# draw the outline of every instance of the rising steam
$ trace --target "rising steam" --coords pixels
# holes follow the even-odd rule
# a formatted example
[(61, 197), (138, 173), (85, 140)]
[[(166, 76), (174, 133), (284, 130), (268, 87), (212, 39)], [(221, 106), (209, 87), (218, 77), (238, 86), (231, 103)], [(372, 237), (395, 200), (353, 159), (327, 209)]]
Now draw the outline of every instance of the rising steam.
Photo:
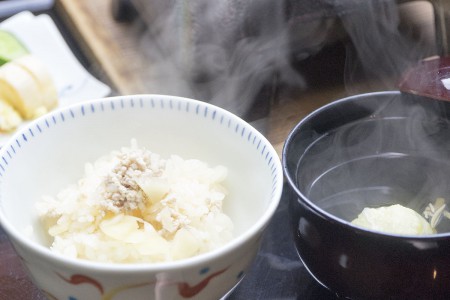
[[(345, 77), (348, 86), (361, 77), (381, 79), (396, 77), (419, 59), (434, 53), (434, 33), (428, 23), (434, 23), (434, 18), (425, 25), (417, 23), (417, 18), (408, 21), (407, 9), (399, 9), (396, 1), (386, 0), (372, 1), (350, 0), (288, 0), (284, 1), (264, 0), (154, 0), (150, 1), (132, 0), (148, 27), (142, 42), (150, 61), (148, 68), (152, 78), (149, 88), (154, 92), (191, 97), (216, 104), (241, 116), (245, 115), (254, 104), (267, 100), (261, 92), (265, 87), (273, 85), (274, 79), (283, 85), (305, 87), (305, 81), (301, 70), (293, 69), (292, 64), (295, 59), (304, 59), (318, 52), (329, 43), (343, 38), (348, 40)], [(416, 36), (407, 30), (425, 28), (432, 34)], [(427, 13), (433, 9), (429, 3)], [(386, 86), (392, 88), (392, 81)]]
[[(398, 81), (407, 69), (416, 65), (422, 59), (437, 54), (435, 22), (433, 7), (428, 1), (412, 1), (400, 5), (395, 1), (384, 0), (380, 1), (361, 1), (347, 0), (351, 2), (359, 2), (359, 8), (357, 13), (345, 14), (341, 16), (342, 23), (351, 41), (352, 47), (347, 47), (347, 57), (345, 75), (346, 84), (349, 89), (352, 83), (359, 80), (375, 79), (383, 82), (386, 89), (398, 89)], [(358, 76), (363, 78), (354, 78)]]
[[(154, 74), (153, 78), (158, 81), (157, 87), (161, 92), (193, 97), (213, 103), (242, 116), (246, 114), (253, 103), (259, 99), (255, 99), (266, 85), (270, 85), (275, 77), (290, 84), (303, 85), (303, 79), (291, 66), (290, 61), (288, 29), (286, 25), (285, 4), (281, 1), (254, 1), (234, 0), (212, 1), (206, 0), (165, 2), (161, 0), (149, 5), (141, 5), (144, 16), (148, 23), (147, 37), (144, 41), (147, 52), (151, 57)], [(152, 62), (159, 62), (156, 66)]]

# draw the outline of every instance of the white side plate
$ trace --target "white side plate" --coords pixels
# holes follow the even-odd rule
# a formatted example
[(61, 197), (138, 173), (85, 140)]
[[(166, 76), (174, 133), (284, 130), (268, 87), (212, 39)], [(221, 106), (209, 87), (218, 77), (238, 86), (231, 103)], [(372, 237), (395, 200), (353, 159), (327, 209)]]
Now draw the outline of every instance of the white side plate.
[[(15, 15), (0, 23), (0, 28), (8, 31), (14, 34), (27, 48), (32, 54), (40, 59), (47, 67), (52, 76), (58, 92), (59, 98), (59, 106), (61, 107), (78, 102), (91, 99), (101, 98), (109, 95), (111, 91), (110, 87), (101, 82), (84, 69), (70, 49), (50, 16), (43, 14), (35, 17), (29, 10)], [(0, 134), (0, 146), (11, 136), (8, 134)]]

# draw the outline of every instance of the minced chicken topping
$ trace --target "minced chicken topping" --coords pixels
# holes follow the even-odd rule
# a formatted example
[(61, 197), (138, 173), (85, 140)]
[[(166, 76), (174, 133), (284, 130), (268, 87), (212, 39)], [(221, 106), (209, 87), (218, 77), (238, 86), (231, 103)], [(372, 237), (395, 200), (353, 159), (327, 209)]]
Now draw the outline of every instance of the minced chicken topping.
[(144, 148), (139, 148), (136, 142), (132, 141), (131, 147), (125, 147), (99, 159), (93, 164), (86, 164), (84, 177), (75, 184), (64, 189), (55, 196), (44, 196), (37, 206), (38, 212), (52, 240), (50, 249), (68, 256), (98, 261), (122, 263), (170, 261), (189, 257), (215, 249), (231, 240), (233, 225), (229, 217), (223, 212), (222, 205), (226, 192), (223, 183), (227, 175), (227, 169), (222, 166), (211, 168), (205, 163), (195, 159), (185, 160), (175, 154), (166, 160)]
[(103, 199), (102, 204), (106, 209), (118, 212), (121, 210), (127, 212), (138, 209), (140, 204), (145, 203), (145, 195), (141, 188), (137, 182), (139, 179), (146, 178), (150, 180), (156, 177), (161, 177), (164, 167), (164, 161), (157, 161), (152, 164), (151, 159), (151, 152), (140, 149), (133, 149), (129, 151), (117, 153), (118, 162), (106, 176), (101, 186), (101, 191)]

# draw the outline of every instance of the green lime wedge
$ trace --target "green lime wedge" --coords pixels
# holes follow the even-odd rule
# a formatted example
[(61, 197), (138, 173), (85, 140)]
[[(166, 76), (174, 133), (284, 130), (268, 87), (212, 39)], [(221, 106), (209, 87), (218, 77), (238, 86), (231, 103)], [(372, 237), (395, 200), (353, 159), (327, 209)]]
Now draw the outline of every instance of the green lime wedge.
[(29, 53), (27, 49), (13, 34), (9, 32), (4, 30), (0, 30), (0, 66), (14, 59)]

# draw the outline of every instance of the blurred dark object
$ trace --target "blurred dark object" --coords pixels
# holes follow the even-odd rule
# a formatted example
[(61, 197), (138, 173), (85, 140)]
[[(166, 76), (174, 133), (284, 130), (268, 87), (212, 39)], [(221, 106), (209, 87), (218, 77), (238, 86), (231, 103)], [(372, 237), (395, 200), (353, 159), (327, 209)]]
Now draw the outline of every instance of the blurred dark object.
[[(374, 17), (381, 17), (381, 21), (385, 21), (385, 17), (390, 15), (399, 23), (394, 26), (404, 27), (404, 21), (397, 18), (410, 19), (406, 21), (418, 31), (420, 26), (426, 26), (430, 24), (424, 24), (424, 17), (419, 13), (432, 7), (435, 16), (427, 17), (439, 34), (439, 46), (447, 48), (447, 21), (450, 5), (446, 0), (379, 0), (369, 1), (347, 0), (288, 0), (280, 1), (275, 5), (267, 1), (222, 0), (215, 5), (222, 8), (216, 16), (206, 16), (202, 21), (202, 16), (205, 12), (206, 6), (199, 0), (186, 4), (182, 1), (146, 0), (111, 0), (114, 17), (118, 14), (120, 21), (130, 21), (139, 16), (149, 25), (157, 25), (159, 17), (166, 16), (169, 10), (177, 10), (181, 26), (189, 27), (195, 25), (200, 27), (208, 22), (207, 18), (214, 17), (216, 23), (228, 23), (224, 38), (228, 39), (231, 45), (241, 38), (258, 34), (258, 25), (262, 19), (271, 25), (274, 21), (269, 18), (261, 18), (268, 12), (274, 13), (283, 10), (283, 18), (290, 35), (292, 49), (297, 58), (305, 58), (317, 52), (326, 45), (348, 37), (349, 26), (343, 24), (348, 17), (366, 12)], [(364, 23), (357, 23), (353, 25), (361, 31), (367, 31), (370, 27), (371, 18), (366, 20), (369, 28), (363, 27)], [(417, 9), (403, 9), (404, 6), (417, 6)], [(190, 32), (193, 28), (185, 28), (186, 32)], [(412, 24), (420, 19), (421, 24)], [(420, 33), (411, 33), (417, 37)], [(404, 13), (400, 10), (410, 10)], [(430, 38), (434, 38), (433, 32)], [(394, 16), (397, 12), (399, 16)], [(202, 32), (207, 33), (206, 29)]]
[[(324, 64), (315, 66), (315, 78), (326, 77), (339, 77), (348, 88), (364, 81), (381, 81), (387, 89), (396, 89), (397, 80), (406, 69), (427, 57), (440, 53), (444, 47), (446, 38), (439, 36), (446, 32), (445, 24), (437, 16), (441, 15), (445, 5), (441, 0), (428, 1), (398, 0), (285, 0), (281, 1), (263, 0), (223, 0), (219, 1), (199, 0), (188, 1), (174, 0), (128, 0), (127, 4), (135, 7), (139, 20), (148, 28), (142, 37), (150, 59), (155, 63), (152, 67), (160, 80), (158, 92), (186, 96), (211, 102), (242, 116), (248, 115), (249, 110), (264, 106), (260, 111), (269, 112), (272, 101), (266, 96), (276, 94), (277, 87), (270, 87), (267, 94), (267, 86), (275, 83), (280, 87), (295, 87), (299, 89), (321, 85), (311, 81), (298, 62), (316, 59), (318, 54), (336, 44), (344, 44), (345, 54), (330, 55), (331, 63), (342, 68), (341, 73), (325, 74), (328, 70)], [(332, 62), (339, 59), (343, 62)]]
[(116, 21), (121, 22), (126, 22), (131, 21), (138, 17), (138, 13), (135, 7), (131, 2), (130, 0), (111, 0), (111, 9), (113, 17)]
[(450, 35), (449, 37), (450, 31), (449, 32), (450, 24), (450, 1), (446, 0), (430, 0), (433, 5), (435, 13), (436, 19), (437, 40), (438, 52), (437, 54), (442, 55), (446, 55), (450, 54)]

